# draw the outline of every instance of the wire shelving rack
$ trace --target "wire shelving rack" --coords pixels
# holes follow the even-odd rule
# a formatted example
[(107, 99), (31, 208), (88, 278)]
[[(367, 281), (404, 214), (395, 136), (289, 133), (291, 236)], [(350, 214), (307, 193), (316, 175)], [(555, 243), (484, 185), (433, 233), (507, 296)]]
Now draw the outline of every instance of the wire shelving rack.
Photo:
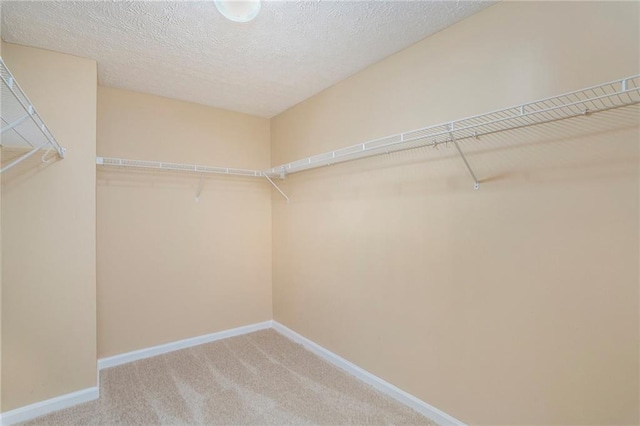
[(0, 144), (4, 147), (27, 151), (0, 168), (0, 173), (6, 171), (40, 151), (46, 149), (45, 153), (42, 158), (42, 162), (49, 162), (45, 158), (50, 150), (55, 150), (60, 158), (64, 158), (66, 149), (58, 143), (29, 99), (0, 57), (0, 78), (1, 82), (0, 97), (0, 118), (1, 122), (0, 135)]
[(262, 171), (146, 161), (98, 157), (97, 164), (104, 166), (127, 167), (185, 172), (202, 174), (207, 173), (257, 177), (265, 177), (288, 202), (288, 197), (271, 179), (277, 177), (283, 179), (289, 174), (349, 161), (401, 151), (430, 146), (436, 147), (441, 144), (453, 143), (473, 181), (475, 190), (479, 188), (479, 180), (457, 141), (473, 138), (477, 139), (481, 136), (583, 116), (640, 103), (640, 74), (624, 78), (560, 95), (490, 112), (388, 136), (290, 162)]
[(450, 143), (454, 144), (473, 180), (475, 189), (479, 189), (479, 182), (468, 161), (461, 149), (458, 141), (490, 134), (557, 121), (640, 103), (640, 74), (548, 98), (530, 102), (516, 106), (392, 135), (305, 158), (274, 167), (268, 172), (284, 175), (347, 161), (411, 149)]

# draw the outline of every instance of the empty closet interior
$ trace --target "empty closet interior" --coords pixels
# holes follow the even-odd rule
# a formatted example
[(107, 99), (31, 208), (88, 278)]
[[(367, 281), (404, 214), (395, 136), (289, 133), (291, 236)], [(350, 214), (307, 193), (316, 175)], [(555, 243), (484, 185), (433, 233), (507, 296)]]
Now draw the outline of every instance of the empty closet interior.
[[(2, 2), (1, 78), (0, 407), (3, 424), (15, 424), (93, 400), (116, 398), (112, 387), (137, 360), (148, 359), (136, 369), (162, 378), (160, 356), (178, 369), (208, 358), (215, 371), (233, 370), (221, 354), (242, 363), (251, 349), (265, 358), (244, 368), (272, 417), (234, 417), (238, 407), (191, 384), (188, 401), (216, 400), (216, 408), (202, 417), (121, 417), (101, 407), (104, 423), (229, 423), (592, 424), (637, 424), (640, 420), (640, 10), (638, 2), (246, 2), (258, 6), (250, 22), (235, 22), (233, 2)], [(323, 402), (303, 399), (307, 388), (316, 389)], [(335, 389), (349, 390), (354, 400), (336, 398)], [(145, 393), (144, 381), (125, 385)], [(232, 379), (216, 376), (221, 390)], [(72, 417), (50, 417), (46, 422), (65, 422)], [(305, 348), (321, 358), (307, 362)], [(307, 369), (319, 382), (305, 382)], [(196, 382), (198, 373), (182, 372)]]

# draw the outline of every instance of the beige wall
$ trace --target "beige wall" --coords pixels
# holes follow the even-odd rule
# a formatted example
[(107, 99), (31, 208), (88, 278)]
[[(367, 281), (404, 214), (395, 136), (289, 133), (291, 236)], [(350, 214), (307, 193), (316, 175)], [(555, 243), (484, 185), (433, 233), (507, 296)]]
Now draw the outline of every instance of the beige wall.
[(24, 162), (2, 175), (2, 407), (4, 411), (96, 385), (95, 220), (95, 192), (96, 62), (68, 55), (5, 43), (2, 50), (3, 58), (59, 142), (68, 149), (67, 159), (44, 165), (37, 160)]
[[(291, 204), (273, 198), (274, 318), (327, 348), (465, 422), (476, 424), (638, 424), (638, 393), (638, 108), (627, 109), (462, 143), (483, 184), (477, 193), (462, 163), (452, 148), (416, 150), (292, 175), (283, 182)], [(500, 3), (367, 69), (272, 119), (272, 161), (274, 165), (385, 135), (476, 114), (638, 73), (638, 3), (549, 3)]]
[[(98, 356), (102, 357), (271, 319), (271, 208), (270, 189), (267, 181), (238, 177), (206, 177), (199, 203), (194, 202), (200, 178), (163, 173), (106, 171), (98, 171)], [(268, 168), (270, 160), (269, 120), (174, 100), (122, 90), (98, 87), (98, 154), (103, 156), (255, 169)]]
[[(2, 413), (2, 215), (1, 200), (2, 198), (1, 193), (2, 191), (0, 189), (0, 413)], [(0, 38), (0, 57), (2, 57), (2, 48), (3, 42)], [(0, 147), (0, 164), (2, 164), (2, 150)], [(2, 178), (0, 174), (0, 187), (1, 189)], [(1, 18), (1, 5), (0, 7), (0, 20)]]

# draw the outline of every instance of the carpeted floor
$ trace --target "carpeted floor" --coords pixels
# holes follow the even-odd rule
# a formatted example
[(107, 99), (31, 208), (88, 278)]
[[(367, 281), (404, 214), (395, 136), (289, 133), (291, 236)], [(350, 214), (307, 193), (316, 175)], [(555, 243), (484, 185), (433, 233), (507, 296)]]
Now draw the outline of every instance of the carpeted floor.
[(324, 425), (405, 424), (434, 426), (433, 422), (333, 366), (272, 330), (265, 330), (219, 341), (103, 370), (100, 377), (100, 399), (42, 417), (28, 423), (30, 425), (183, 425), (190, 424), (208, 425), (221, 424), (230, 425), (311, 424)]

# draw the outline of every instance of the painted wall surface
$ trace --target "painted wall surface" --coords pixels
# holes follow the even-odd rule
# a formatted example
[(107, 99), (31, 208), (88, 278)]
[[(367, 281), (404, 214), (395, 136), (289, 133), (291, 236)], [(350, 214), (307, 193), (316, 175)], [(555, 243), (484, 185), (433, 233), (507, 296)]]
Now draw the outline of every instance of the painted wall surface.
[[(628, 108), (461, 143), (482, 183), (477, 193), (459, 155), (450, 147), (419, 149), (290, 175), (282, 184), (292, 203), (273, 198), (274, 319), (462, 421), (479, 424), (637, 424), (639, 395), (638, 228), (638, 108)], [(369, 68), (272, 119), (272, 161), (274, 165), (399, 132), (485, 112), (639, 73), (639, 3), (591, 3), (503, 2), (469, 18)]]
[(66, 159), (45, 164), (36, 156), (2, 175), (2, 407), (5, 411), (96, 385), (95, 174), (96, 95), (97, 79), (96, 62), (64, 54), (5, 43), (2, 49), (3, 59), (32, 101), (56, 138), (68, 151)]
[[(2, 413), (2, 214), (1, 201), (2, 197), (1, 193), (2, 191), (0, 190), (0, 413)], [(0, 57), (2, 57), (2, 48), (3, 42), (0, 38)], [(0, 164), (2, 164), (2, 150), (0, 146)], [(0, 174), (0, 188), (1, 187), (2, 178)], [(1, 5), (0, 7), (0, 20), (1, 18)]]
[[(199, 202), (194, 201), (199, 185), (199, 176), (136, 171), (98, 170), (98, 355), (103, 357), (271, 319), (271, 194), (268, 182), (255, 178), (216, 176), (205, 176)], [(269, 120), (180, 101), (111, 88), (98, 87), (98, 154), (103, 156), (252, 169), (267, 169), (270, 161)]]

